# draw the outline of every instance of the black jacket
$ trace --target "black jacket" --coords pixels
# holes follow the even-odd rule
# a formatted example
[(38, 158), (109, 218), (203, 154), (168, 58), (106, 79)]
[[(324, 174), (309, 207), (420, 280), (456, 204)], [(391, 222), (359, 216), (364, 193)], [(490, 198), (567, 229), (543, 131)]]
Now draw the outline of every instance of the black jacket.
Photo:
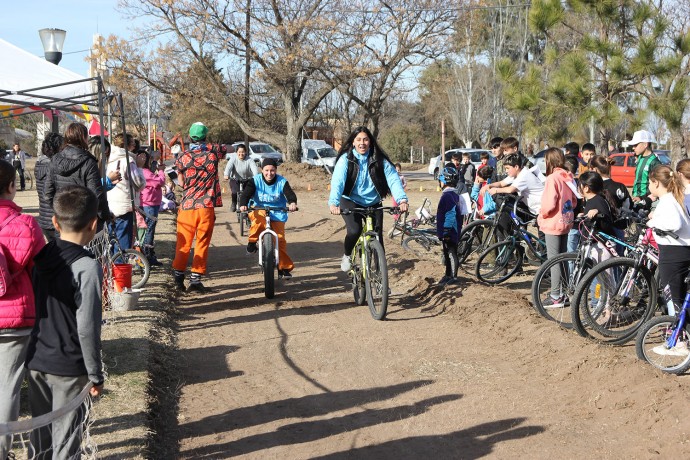
[(57, 239), (47, 244), (34, 258), (35, 266), (32, 279), (36, 303), (36, 319), (27, 353), (26, 368), (58, 376), (76, 376), (87, 375), (93, 383), (99, 384), (103, 381), (100, 338), (102, 314), (101, 292), (102, 286), (102, 272), (99, 264), (94, 259), (92, 254), (81, 246), (73, 243)]
[[(375, 188), (382, 199), (390, 194), (390, 189), (386, 179), (384, 167), (384, 161), (388, 161), (388, 159), (374, 150), (369, 153), (367, 160), (368, 172)], [(359, 164), (351, 150), (346, 153), (348, 162), (347, 173), (343, 193), (346, 197), (350, 195), (356, 183), (359, 172)], [(340, 154), (335, 162), (339, 159)]]
[(97, 161), (89, 152), (68, 144), (64, 149), (53, 156), (50, 165), (50, 174), (46, 177), (45, 190), (46, 199), (52, 209), (54, 195), (63, 188), (69, 185), (81, 185), (95, 192), (97, 196), (99, 205), (98, 210), (98, 216), (101, 221), (108, 221), (110, 214), (107, 201), (107, 196), (102, 183)]
[(40, 227), (45, 230), (54, 230), (53, 224), (51, 219), (54, 213), (51, 205), (45, 193), (45, 182), (47, 177), (50, 172), (50, 159), (43, 155), (40, 156), (35, 165), (34, 173), (36, 180), (36, 187), (39, 199), (39, 213), (37, 221), (38, 221)]

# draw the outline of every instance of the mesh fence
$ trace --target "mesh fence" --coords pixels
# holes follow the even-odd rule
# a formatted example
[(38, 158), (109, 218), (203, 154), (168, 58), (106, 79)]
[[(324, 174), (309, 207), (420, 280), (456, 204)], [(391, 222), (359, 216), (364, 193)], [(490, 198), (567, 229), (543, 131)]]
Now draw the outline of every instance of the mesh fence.
[(118, 307), (117, 303), (123, 301), (121, 296), (114, 295), (115, 291), (112, 268), (112, 261), (110, 255), (110, 241), (107, 233), (104, 229), (97, 233), (91, 242), (89, 242), (85, 247), (93, 253), (101, 266), (103, 278), (102, 303), (104, 312), (109, 312)]
[[(92, 384), (88, 383), (76, 397), (62, 407), (46, 414), (37, 417), (6, 423), (0, 423), (0, 454), (9, 459), (47, 460), (52, 459), (95, 459), (97, 455), (97, 447), (89, 435), (90, 413), (92, 406), (92, 400), (89, 394)], [(3, 452), (9, 446), (9, 452)]]

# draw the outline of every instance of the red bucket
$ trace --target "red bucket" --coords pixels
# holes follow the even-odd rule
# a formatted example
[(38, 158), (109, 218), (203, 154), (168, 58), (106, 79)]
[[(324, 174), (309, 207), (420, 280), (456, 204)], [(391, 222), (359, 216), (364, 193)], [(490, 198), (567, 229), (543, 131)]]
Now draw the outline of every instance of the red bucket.
[(132, 265), (128, 264), (113, 264), (113, 278), (116, 292), (122, 292), (124, 288), (132, 288)]

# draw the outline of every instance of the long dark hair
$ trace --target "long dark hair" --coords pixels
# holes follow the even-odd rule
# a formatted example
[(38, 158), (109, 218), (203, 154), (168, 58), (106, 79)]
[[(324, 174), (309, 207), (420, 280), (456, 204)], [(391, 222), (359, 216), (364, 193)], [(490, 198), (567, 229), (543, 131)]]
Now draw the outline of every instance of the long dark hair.
[(63, 138), (61, 134), (51, 132), (46, 135), (42, 143), (41, 152), (45, 157), (51, 158), (55, 154), (60, 151), (61, 146), (63, 142)]
[(587, 186), (591, 192), (602, 196), (608, 204), (614, 217), (618, 216), (618, 209), (615, 201), (609, 192), (610, 191), (604, 189), (604, 182), (602, 176), (598, 173), (594, 171), (585, 171), (579, 177), (579, 182), (580, 186)]
[(608, 158), (600, 155), (596, 155), (590, 159), (589, 167), (595, 169), (599, 174), (603, 175), (610, 176), (610, 167), (614, 164), (614, 160), (612, 158)]
[(364, 126), (359, 126), (354, 129), (340, 149), (336, 161), (344, 154), (346, 154), (353, 150), (354, 146), (354, 140), (359, 133), (364, 133), (368, 136), (370, 143), (369, 151), (373, 158), (377, 159), (380, 157), (387, 159), (392, 164), (393, 162), (381, 147), (380, 147), (375, 138), (368, 128)]

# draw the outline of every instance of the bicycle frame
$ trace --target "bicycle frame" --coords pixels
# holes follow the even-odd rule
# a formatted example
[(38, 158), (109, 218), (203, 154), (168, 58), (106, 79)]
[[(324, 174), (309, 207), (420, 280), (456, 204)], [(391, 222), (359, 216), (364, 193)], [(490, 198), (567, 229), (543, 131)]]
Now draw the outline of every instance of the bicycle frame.
[[(361, 261), (360, 267), (362, 279), (366, 279), (368, 275), (367, 272), (367, 254), (368, 242), (373, 238), (378, 240), (378, 235), (374, 229), (373, 216), (368, 213), (365, 217), (365, 224), (363, 227), (362, 232), (354, 249), (351, 258), (359, 257)], [(355, 254), (359, 246), (360, 249), (359, 254)]]

